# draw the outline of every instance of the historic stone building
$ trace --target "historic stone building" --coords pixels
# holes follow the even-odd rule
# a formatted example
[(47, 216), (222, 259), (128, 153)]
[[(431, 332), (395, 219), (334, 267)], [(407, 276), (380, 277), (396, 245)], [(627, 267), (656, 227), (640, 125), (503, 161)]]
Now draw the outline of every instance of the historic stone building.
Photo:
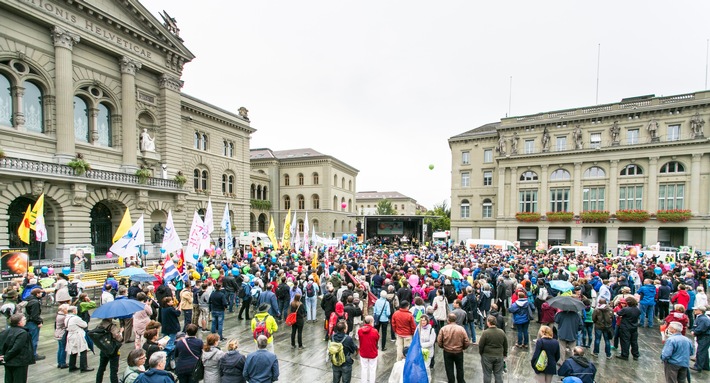
[(250, 218), (250, 229), (254, 231), (267, 232), (269, 225), (270, 214), (274, 218), (276, 230), (279, 236), (283, 233), (284, 220), (289, 208), (296, 213), (296, 223), (299, 233), (303, 233), (305, 213), (308, 212), (309, 230), (315, 230), (319, 236), (338, 236), (355, 232), (354, 211), (356, 178), (360, 171), (336, 158), (308, 148), (278, 151), (264, 148), (251, 150), (251, 192), (252, 206)]
[(414, 215), (426, 212), (426, 208), (417, 203), (417, 202), (414, 198), (406, 196), (399, 192), (395, 191), (386, 192), (370, 191), (365, 191), (356, 193), (356, 201), (357, 211), (359, 215), (374, 215), (376, 212), (378, 202), (384, 199), (388, 200), (392, 205), (397, 215)]
[(618, 103), (539, 113), (533, 115), (505, 118), (449, 138), (452, 157), (451, 202), (452, 206), (451, 229), (453, 238), (459, 241), (469, 238), (490, 238), (519, 241), (523, 247), (532, 248), (538, 240), (548, 245), (579, 242), (599, 244), (599, 250), (615, 249), (618, 244), (654, 244), (658, 242), (665, 246), (689, 245), (702, 250), (710, 249), (709, 231), (710, 199), (705, 191), (710, 190), (710, 144), (704, 133), (704, 126), (710, 115), (710, 91), (663, 97), (646, 96), (625, 99)]
[[(160, 22), (137, 1), (0, 0), (0, 144), (5, 156), (0, 162), (0, 247), (21, 246), (16, 233), (25, 208), (44, 192), (49, 240), (43, 250), (43, 257), (68, 259), (68, 249), (74, 245), (93, 244), (98, 255), (104, 255), (125, 209), (130, 208), (134, 222), (141, 214), (145, 216), (147, 242), (156, 222), (165, 223), (168, 211), (172, 210), (177, 229), (184, 240), (195, 209), (203, 209), (211, 197), (217, 226), (225, 205), (229, 201), (236, 231), (249, 229), (250, 186), (249, 141), (252, 132), (246, 108), (233, 113), (181, 93), (183, 65), (194, 58), (179, 36), (179, 30), (168, 14)], [(91, 168), (84, 173), (72, 167), (79, 153)], [(143, 166), (151, 177), (140, 177), (135, 173)], [(30, 246), (33, 258), (37, 255), (38, 245), (33, 241)], [(179, 171), (186, 178), (176, 180)]]

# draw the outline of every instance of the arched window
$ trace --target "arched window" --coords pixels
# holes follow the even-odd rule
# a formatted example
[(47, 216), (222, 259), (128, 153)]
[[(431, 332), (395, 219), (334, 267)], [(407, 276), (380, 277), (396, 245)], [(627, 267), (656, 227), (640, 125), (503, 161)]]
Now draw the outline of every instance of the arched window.
[(302, 209), (301, 210), (305, 209), (305, 199), (303, 195), (298, 195), (297, 198), (298, 209)]
[(333, 186), (336, 187), (337, 185), (337, 180), (338, 178), (336, 173), (333, 177)]
[(98, 109), (97, 125), (98, 135), (98, 144), (103, 146), (110, 147), (112, 146), (112, 133), (111, 116), (111, 112), (105, 103), (100, 103)]
[(298, 179), (298, 184), (299, 186), (303, 186), (304, 184), (304, 175), (302, 173), (298, 173), (297, 177)]
[(597, 166), (593, 166), (589, 168), (583, 173), (583, 178), (601, 178), (605, 177), (605, 171), (601, 168)]
[(314, 172), (312, 176), (314, 185), (318, 185), (319, 183), (319, 174), (316, 172)]
[(267, 190), (267, 186), (263, 186), (262, 193), (262, 198), (263, 200), (267, 200), (269, 199), (268, 197)]
[(338, 200), (337, 196), (335, 196), (333, 197), (332, 210), (336, 211), (338, 210), (337, 206), (338, 204)]
[(482, 218), (491, 218), (492, 216), (492, 201), (487, 198), (483, 200), (482, 209)]
[(531, 171), (527, 171), (523, 173), (522, 173), (519, 180), (522, 181), (536, 181), (538, 180), (538, 176), (535, 172)]
[(256, 199), (256, 186), (255, 184), (251, 184), (251, 199)]
[(660, 169), (660, 173), (664, 174), (665, 173), (682, 173), (685, 171), (682, 163), (675, 161), (670, 161), (663, 165)]
[(204, 151), (206, 151), (208, 147), (208, 137), (206, 133), (202, 133), (201, 138), (201, 149)]
[(470, 216), (470, 205), (469, 200), (465, 199), (461, 201), (460, 208), (460, 215), (462, 219), (465, 218), (469, 218)]
[(208, 190), (208, 184), (209, 174), (207, 170), (202, 170), (201, 175), (201, 186), (203, 190)]
[(286, 210), (291, 208), (291, 204), (290, 197), (287, 195), (286, 194), (283, 198), (284, 204), (284, 209)]
[(256, 199), (260, 199), (259, 200), (263, 199), (262, 187), (260, 184), (258, 187), (257, 185), (256, 198)]
[(313, 194), (315, 195), (312, 195), (312, 209), (320, 209), (320, 202), (319, 197), (317, 194)]
[(347, 205), (348, 212), (352, 212), (352, 199), (348, 199), (348, 207)]
[(345, 197), (341, 198), (340, 210), (343, 211), (345, 211), (345, 207), (342, 205), (345, 205), (345, 198), (343, 198)]
[(637, 165), (633, 164), (629, 164), (620, 171), (620, 175), (623, 176), (643, 175), (643, 171), (642, 168)]
[(284, 186), (289, 186), (290, 184), (290, 176), (287, 174), (285, 174), (284, 177)]
[(345, 189), (345, 180), (344, 176), (341, 180), (341, 188), (344, 189)]
[(222, 191), (223, 193), (232, 194), (234, 193), (234, 175), (228, 174), (223, 174), (222, 177)]
[(557, 169), (550, 174), (550, 180), (553, 181), (570, 180), (571, 176), (569, 172), (563, 169)]
[(0, 125), (3, 125), (11, 127), (13, 126), (12, 120), (13, 114), (13, 99), (11, 89), (11, 84), (9, 79), (4, 75), (0, 72)]
[(193, 176), (193, 186), (195, 190), (199, 190), (200, 188), (200, 170), (198, 169), (194, 169)]
[(196, 149), (200, 149), (201, 147), (201, 135), (199, 132), (195, 132), (194, 135), (194, 148)]
[(75, 140), (83, 142), (89, 142), (89, 119), (88, 108), (86, 102), (81, 98), (77, 96), (74, 96), (74, 118)]
[[(318, 232), (319, 230), (319, 221), (316, 219), (314, 219), (311, 226), (313, 231)], [(311, 239), (314, 240), (315, 240), (315, 238)]]
[(228, 193), (227, 190), (227, 178), (228, 178), (226, 174), (223, 174), (222, 177), (222, 193)]
[(351, 190), (352, 192), (352, 180), (349, 180), (348, 183), (348, 190)]
[(25, 120), (24, 125), (27, 130), (32, 132), (41, 133), (43, 132), (43, 118), (42, 97), (42, 93), (39, 87), (30, 81), (26, 81), (22, 84), (25, 89), (23, 99), (23, 112)]
[(299, 232), (303, 232), (304, 230), (304, 221), (300, 219), (299, 218), (297, 225), (297, 231)]

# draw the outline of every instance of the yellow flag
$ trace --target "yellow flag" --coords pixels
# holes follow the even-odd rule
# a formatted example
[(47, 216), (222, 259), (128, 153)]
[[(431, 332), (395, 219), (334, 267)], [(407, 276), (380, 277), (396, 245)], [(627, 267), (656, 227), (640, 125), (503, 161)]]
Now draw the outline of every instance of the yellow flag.
[(27, 209), (24, 215), (23, 219), (18, 228), (18, 235), (20, 240), (25, 243), (30, 244), (30, 225), (31, 205), (28, 205)]
[(270, 216), (270, 223), (269, 228), (267, 232), (267, 236), (268, 236), (272, 243), (272, 246), (276, 249), (278, 245), (276, 241), (275, 232), (275, 227), (274, 223), (273, 216)]
[(36, 225), (37, 221), (37, 217), (43, 216), (44, 194), (41, 194), (31, 211), (29, 219), (30, 225), (30, 229), (37, 231)]
[(129, 208), (127, 207), (123, 217), (115, 234), (113, 237), (113, 241), (114, 243), (124, 236), (128, 231), (132, 225)]
[(284, 229), (282, 240), (282, 244), (284, 249), (290, 249), (291, 227), (291, 212), (290, 207), (287, 214), (287, 215), (285, 219), (284, 226), (283, 231)]

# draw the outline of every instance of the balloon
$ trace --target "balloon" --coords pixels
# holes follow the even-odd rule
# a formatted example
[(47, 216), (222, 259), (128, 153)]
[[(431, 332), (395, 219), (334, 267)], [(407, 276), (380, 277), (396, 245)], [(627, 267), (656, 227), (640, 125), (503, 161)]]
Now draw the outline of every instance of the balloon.
[(655, 267), (654, 269), (654, 273), (657, 275), (661, 275), (662, 271), (663, 270), (659, 267)]
[(54, 269), (53, 267), (49, 267), (48, 270), (47, 274), (49, 275), (53, 275), (54, 273)]
[(222, 250), (221, 248), (217, 248), (215, 251), (217, 255), (218, 255), (222, 254)]
[(413, 255), (408, 253), (408, 254), (405, 255), (405, 261), (407, 262), (411, 262), (413, 259)]
[(193, 280), (199, 280), (200, 278), (200, 274), (198, 272), (194, 271), (193, 270), (192, 275)]
[(347, 207), (347, 203), (343, 202), (342, 204), (341, 202), (341, 208), (344, 209)]
[(199, 258), (199, 255), (197, 254), (193, 254), (193, 258), (196, 260), (200, 259)]
[(247, 255), (248, 259), (252, 259), (253, 256), (251, 252), (249, 253), (247, 253)]
[(462, 274), (465, 276), (467, 276), (469, 274), (470, 270), (469, 268), (463, 268), (462, 270)]
[(409, 284), (413, 287), (417, 287), (419, 284), (419, 280), (418, 276), (414, 275), (412, 275), (408, 278)]
[(109, 251), (109, 252), (106, 253), (106, 257), (108, 258), (112, 258), (113, 254), (113, 253)]
[(434, 165), (432, 164), (429, 165), (429, 170), (433, 170), (434, 169)]
[(669, 264), (670, 268), (671, 269), (675, 269), (676, 264), (674, 263), (676, 262), (672, 262)]
[(547, 267), (543, 267), (542, 271), (544, 275), (548, 275), (550, 271), (551, 270)]
[(167, 249), (161, 248), (160, 250), (161, 254), (165, 254), (166, 250)]
[(296, 260), (300, 259), (298, 258), (300, 257), (296, 254), (294, 254), (293, 258)]
[(438, 263), (434, 263), (433, 265), (433, 269), (437, 271), (441, 270), (440, 269), (440, 265)]
[(420, 268), (420, 273), (421, 275), (425, 275), (426, 273), (426, 269), (424, 268)]
[(433, 271), (432, 273), (432, 277), (435, 279), (438, 279), (439, 275), (437, 271)]
[(147, 256), (149, 253), (149, 251), (147, 250), (143, 250), (143, 254)]
[(71, 268), (69, 267), (63, 267), (62, 269), (62, 273), (66, 275), (70, 274), (71, 272)]
[(219, 278), (220, 275), (219, 270), (215, 269), (211, 271), (211, 274), (210, 274), (213, 279), (215, 279)]
[(577, 266), (575, 264), (571, 264), (568, 266), (568, 270), (571, 272), (576, 272), (577, 270)]
[(42, 266), (41, 269), (40, 269), (43, 274), (47, 274), (48, 272), (48, 267), (46, 266)]
[(343, 234), (342, 236), (342, 240), (344, 241), (347, 240), (348, 237), (347, 234)]
[(271, 262), (274, 263), (278, 262), (277, 261), (277, 257), (273, 256), (271, 258)]
[(231, 269), (233, 275), (235, 276), (239, 275), (239, 269), (235, 267), (233, 267), (232, 270)]
[(623, 254), (625, 255), (623, 256), (629, 256), (630, 252), (629, 250), (625, 250)]

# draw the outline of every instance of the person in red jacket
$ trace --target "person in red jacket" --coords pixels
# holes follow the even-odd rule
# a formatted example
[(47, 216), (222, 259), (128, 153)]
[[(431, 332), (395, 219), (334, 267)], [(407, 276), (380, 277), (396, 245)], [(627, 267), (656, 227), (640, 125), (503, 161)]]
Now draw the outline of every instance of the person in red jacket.
[(686, 308), (681, 304), (676, 304), (674, 307), (674, 311), (667, 316), (664, 320), (667, 326), (672, 322), (677, 322), (681, 323), (683, 327), (681, 332), (684, 337), (689, 324), (689, 317), (685, 314)]
[(358, 334), (360, 346), (359, 350), (361, 369), (361, 382), (366, 383), (375, 383), (376, 377), (378, 350), (378, 343), (380, 336), (377, 330), (372, 325), (375, 319), (371, 316), (366, 316), (362, 327), (358, 330)]
[(403, 348), (409, 346), (416, 329), (416, 324), (413, 316), (409, 309), (410, 303), (407, 301), (401, 301), (399, 308), (393, 315), (391, 321), (393, 330), (396, 335), (397, 361), (403, 360), (402, 353)]
[[(344, 306), (342, 302), (337, 302), (335, 306), (335, 311), (331, 315), (328, 322), (329, 327), (328, 338), (332, 337), (334, 330), (335, 326), (339, 320), (343, 320), (347, 322), (348, 316), (344, 309)], [(346, 333), (349, 331), (346, 327)]]
[(675, 293), (671, 298), (671, 303), (675, 305), (676, 304), (680, 304), (684, 306), (687, 311), (688, 307), (688, 306), (690, 298), (689, 294), (687, 293), (685, 285), (681, 284), (679, 285), (678, 286), (678, 292)]

